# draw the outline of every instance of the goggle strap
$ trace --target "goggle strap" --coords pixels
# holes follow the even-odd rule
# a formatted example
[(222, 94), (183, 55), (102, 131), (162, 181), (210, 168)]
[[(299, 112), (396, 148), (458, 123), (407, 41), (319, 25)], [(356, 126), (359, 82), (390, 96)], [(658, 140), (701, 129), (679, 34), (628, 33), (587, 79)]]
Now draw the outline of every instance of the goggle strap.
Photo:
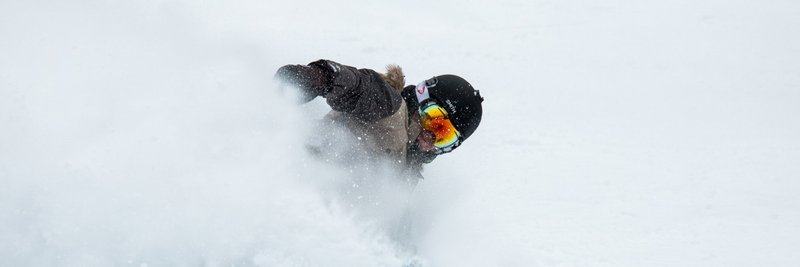
[(428, 89), (425, 82), (423, 81), (417, 85), (415, 90), (418, 102), (418, 103), (422, 103), (426, 99), (430, 98)]

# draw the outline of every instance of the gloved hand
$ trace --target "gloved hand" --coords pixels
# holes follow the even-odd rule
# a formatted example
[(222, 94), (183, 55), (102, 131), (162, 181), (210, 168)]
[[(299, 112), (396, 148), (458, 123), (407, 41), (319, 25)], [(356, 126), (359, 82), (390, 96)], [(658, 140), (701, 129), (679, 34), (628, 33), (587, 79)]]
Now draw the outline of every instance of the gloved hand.
[(324, 96), (330, 90), (331, 78), (329, 74), (323, 69), (317, 66), (293, 65), (286, 65), (278, 69), (273, 78), (281, 82), (281, 89), (286, 85), (297, 87), (300, 91), (303, 103), (309, 102), (318, 96)]

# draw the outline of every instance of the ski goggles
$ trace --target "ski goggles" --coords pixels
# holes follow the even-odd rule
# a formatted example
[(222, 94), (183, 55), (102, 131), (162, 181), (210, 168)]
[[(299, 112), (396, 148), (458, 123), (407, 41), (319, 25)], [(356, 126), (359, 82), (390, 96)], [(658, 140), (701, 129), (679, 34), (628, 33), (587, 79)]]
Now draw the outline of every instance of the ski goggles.
[(418, 100), (420, 104), (419, 113), (420, 111), (420, 123), (422, 128), (431, 132), (436, 136), (434, 144), (437, 150), (437, 154), (447, 153), (459, 146), (462, 140), (461, 134), (455, 127), (449, 118), (446, 110), (439, 105), (435, 100), (429, 97), (428, 87), (433, 81), (429, 80), (419, 84), (416, 89)]

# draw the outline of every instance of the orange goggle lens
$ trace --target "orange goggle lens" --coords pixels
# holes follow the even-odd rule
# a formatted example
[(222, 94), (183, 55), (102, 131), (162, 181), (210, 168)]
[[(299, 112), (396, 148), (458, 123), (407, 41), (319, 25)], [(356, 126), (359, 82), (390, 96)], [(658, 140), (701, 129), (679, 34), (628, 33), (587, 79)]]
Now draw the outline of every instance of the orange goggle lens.
[(423, 129), (433, 132), (436, 137), (434, 144), (439, 149), (450, 148), (458, 144), (460, 140), (460, 134), (456, 129), (447, 116), (447, 113), (444, 109), (437, 105), (433, 104), (422, 109), (420, 113), (421, 125)]

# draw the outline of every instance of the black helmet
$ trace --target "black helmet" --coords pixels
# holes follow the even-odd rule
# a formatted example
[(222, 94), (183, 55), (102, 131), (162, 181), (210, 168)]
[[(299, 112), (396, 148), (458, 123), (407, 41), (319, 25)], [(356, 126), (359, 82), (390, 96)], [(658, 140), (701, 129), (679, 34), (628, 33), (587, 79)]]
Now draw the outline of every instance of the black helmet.
[[(436, 100), (440, 106), (446, 110), (451, 121), (458, 131), (462, 134), (463, 140), (467, 139), (477, 128), (480, 123), (482, 115), (482, 106), (483, 98), (478, 91), (473, 88), (471, 84), (464, 79), (455, 75), (447, 74), (434, 77), (423, 82), (427, 88), (430, 97)], [(405, 88), (402, 94), (405, 99), (414, 101), (406, 101), (412, 103), (416, 102), (416, 96), (413, 85)]]

